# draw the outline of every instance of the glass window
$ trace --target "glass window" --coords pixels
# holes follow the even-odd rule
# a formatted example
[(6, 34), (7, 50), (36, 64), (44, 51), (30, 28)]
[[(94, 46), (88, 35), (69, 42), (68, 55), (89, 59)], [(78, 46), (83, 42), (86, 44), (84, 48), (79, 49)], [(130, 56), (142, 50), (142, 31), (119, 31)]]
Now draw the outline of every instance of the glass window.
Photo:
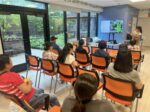
[(0, 4), (8, 5), (12, 5), (25, 7), (34, 8), (41, 9), (45, 9), (45, 4), (41, 3), (35, 2), (24, 0), (0, 0)]
[(91, 17), (90, 26), (90, 37), (95, 37), (96, 35), (96, 23), (97, 25), (96, 18), (96, 13), (91, 13)]
[(11, 14), (9, 15), (0, 15), (0, 27), (2, 36), (2, 40), (4, 47), (4, 53), (10, 55), (11, 59), (12, 59), (13, 65), (17, 65), (22, 64), (26, 62), (25, 58), (25, 54), (23, 38), (22, 31), (20, 16), (21, 15), (15, 14)]
[(44, 33), (43, 20), (43, 16), (39, 16), (29, 15), (26, 17), (28, 18), (29, 34), (30, 40), (31, 50), (31, 54), (35, 56), (37, 56), (41, 58), (42, 56), (44, 40)]
[(57, 44), (61, 47), (63, 47), (65, 43), (64, 40), (64, 18), (63, 11), (61, 10), (54, 9), (49, 7), (49, 15), (50, 29), (50, 36), (55, 36), (59, 39), (57, 39)]
[(88, 13), (80, 13), (80, 38), (87, 38), (88, 34)]
[(68, 42), (76, 41), (77, 39), (77, 13), (73, 12), (67, 12), (67, 30), (68, 38)]

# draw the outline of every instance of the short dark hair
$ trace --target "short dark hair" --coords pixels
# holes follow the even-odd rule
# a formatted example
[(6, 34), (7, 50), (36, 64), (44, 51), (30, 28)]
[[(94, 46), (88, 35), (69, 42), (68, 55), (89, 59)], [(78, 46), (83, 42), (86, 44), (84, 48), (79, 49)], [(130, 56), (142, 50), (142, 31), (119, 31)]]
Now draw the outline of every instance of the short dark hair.
[(51, 42), (46, 42), (44, 45), (44, 49), (45, 51), (49, 50), (49, 48), (53, 46)]
[(126, 44), (123, 44), (119, 46), (119, 52), (118, 52), (116, 60), (114, 64), (114, 68), (115, 70), (120, 72), (123, 73), (128, 73), (132, 71), (133, 69), (132, 59), (131, 50), (129, 50)]
[(143, 33), (142, 28), (141, 26), (137, 26), (136, 29), (140, 31), (140, 33)]
[(131, 40), (130, 43), (131, 47), (132, 46), (136, 45), (136, 40)]
[(79, 46), (83, 46), (84, 45), (84, 41), (85, 40), (81, 39), (79, 41)]
[(102, 40), (102, 41), (99, 42), (98, 47), (101, 49), (106, 49), (107, 45), (107, 42)]
[(9, 64), (10, 63), (10, 59), (8, 55), (4, 54), (1, 54), (0, 57), (0, 69), (1, 71), (5, 69), (6, 64)]

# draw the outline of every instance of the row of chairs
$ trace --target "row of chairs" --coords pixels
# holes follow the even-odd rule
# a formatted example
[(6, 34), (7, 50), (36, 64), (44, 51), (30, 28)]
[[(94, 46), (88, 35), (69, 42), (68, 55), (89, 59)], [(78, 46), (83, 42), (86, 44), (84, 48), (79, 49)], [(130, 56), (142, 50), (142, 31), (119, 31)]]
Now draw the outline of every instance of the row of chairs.
[[(142, 97), (142, 95), (144, 87), (140, 90), (139, 91), (137, 95), (135, 84), (133, 82), (129, 81), (122, 80), (120, 79), (114, 78), (108, 75), (102, 75), (103, 77), (103, 82), (99, 81), (98, 89), (99, 89), (103, 88), (103, 92), (105, 92), (105, 97), (113, 101), (124, 105), (130, 107), (131, 110), (130, 111), (132, 112), (133, 102), (137, 99), (136, 103), (136, 107), (135, 112), (137, 112), (138, 103), (138, 99)], [(64, 64), (60, 63), (58, 63), (58, 73), (60, 74), (60, 78), (66, 82), (74, 82), (78, 76), (84, 73), (88, 73), (90, 74), (99, 80), (99, 77), (96, 71), (92, 70), (87, 70), (83, 68), (77, 68), (77, 73), (76, 75), (71, 65)], [(60, 112), (60, 107), (55, 106), (50, 110), (48, 111), (51, 112)]]

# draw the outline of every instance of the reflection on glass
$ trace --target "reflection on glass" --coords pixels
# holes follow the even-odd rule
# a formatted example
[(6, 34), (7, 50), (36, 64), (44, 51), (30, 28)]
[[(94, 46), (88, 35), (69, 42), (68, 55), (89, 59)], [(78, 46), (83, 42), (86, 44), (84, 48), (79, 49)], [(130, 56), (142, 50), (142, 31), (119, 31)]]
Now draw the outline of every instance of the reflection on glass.
[(67, 12), (67, 30), (68, 38), (68, 42), (76, 41), (77, 39), (77, 13), (73, 12)]
[(21, 25), (20, 16), (16, 14), (12, 14), (10, 15), (0, 15), (0, 26), (2, 33), (2, 39), (4, 47), (4, 53), (10, 55), (14, 65), (18, 65), (24, 63), (25, 63), (25, 59), (24, 46), (22, 34), (22, 30)]
[(90, 26), (90, 37), (95, 37), (96, 35), (96, 13), (91, 13), (91, 17)]
[(38, 16), (28, 15), (28, 24), (29, 28), (30, 40), (31, 50), (31, 54), (35, 56), (42, 57), (42, 53), (44, 41), (44, 32), (43, 21), (43, 17)]
[(24, 0), (0, 0), (0, 4), (8, 5), (12, 5), (19, 6), (32, 8), (45, 9), (45, 4), (41, 3), (35, 2)]
[(88, 34), (88, 13), (80, 13), (80, 38), (87, 38)]
[(55, 36), (59, 39), (57, 39), (57, 44), (61, 47), (63, 47), (65, 43), (64, 40), (64, 18), (63, 11), (56, 9), (52, 8), (51, 9), (49, 5), (49, 14), (50, 28), (50, 33), (51, 35), (49, 36)]

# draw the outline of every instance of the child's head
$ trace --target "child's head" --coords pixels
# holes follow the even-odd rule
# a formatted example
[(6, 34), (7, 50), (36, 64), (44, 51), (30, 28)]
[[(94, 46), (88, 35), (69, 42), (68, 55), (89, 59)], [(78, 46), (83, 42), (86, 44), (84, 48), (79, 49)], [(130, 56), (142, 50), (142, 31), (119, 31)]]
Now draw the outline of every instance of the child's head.
[(131, 47), (132, 46), (136, 45), (136, 40), (131, 40), (130, 43)]
[(53, 48), (53, 47), (52, 43), (48, 42), (47, 41), (44, 45), (44, 50), (46, 51), (54, 49)]
[(85, 43), (83, 39), (80, 39), (79, 42), (79, 46), (84, 46)]
[(4, 54), (2, 55), (0, 55), (0, 71), (10, 71), (12, 67), (13, 67), (12, 62), (9, 56)]

